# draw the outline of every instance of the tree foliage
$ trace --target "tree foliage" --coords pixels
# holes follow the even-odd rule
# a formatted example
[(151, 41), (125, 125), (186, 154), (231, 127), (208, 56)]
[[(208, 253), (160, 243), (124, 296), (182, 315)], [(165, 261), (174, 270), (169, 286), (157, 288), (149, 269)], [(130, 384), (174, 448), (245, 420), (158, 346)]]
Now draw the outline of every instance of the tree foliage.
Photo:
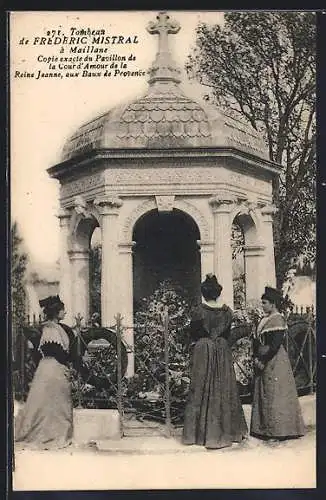
[(12, 320), (15, 325), (21, 324), (25, 320), (26, 308), (26, 291), (25, 287), (27, 259), (27, 254), (23, 251), (22, 246), (23, 241), (19, 234), (17, 223), (15, 221), (11, 228), (11, 276)]
[(90, 251), (90, 304), (91, 314), (97, 313), (101, 314), (101, 255), (102, 249), (101, 245), (97, 245), (92, 247)]
[(316, 155), (315, 93), (316, 73), (315, 61), (316, 45), (316, 27), (315, 14), (311, 12), (226, 12), (223, 26), (200, 24), (197, 29), (196, 47), (189, 57), (186, 68), (190, 76), (198, 78), (200, 82), (210, 87), (213, 101), (230, 114), (244, 119), (265, 138), (271, 160), (284, 166), (283, 172), (274, 186), (274, 201), (279, 209), (274, 221), (274, 228), (277, 286), (282, 286), (290, 269), (295, 266), (299, 256), (304, 255), (307, 260), (315, 260), (315, 177)]
[[(10, 243), (11, 251), (11, 311), (12, 333), (12, 352), (13, 360), (15, 361), (17, 357), (17, 344), (19, 332), (19, 326), (23, 324), (26, 319), (26, 306), (27, 298), (25, 285), (27, 261), (27, 254), (24, 252), (22, 247), (23, 241), (19, 234), (17, 223), (13, 222), (11, 229), (11, 239)], [(13, 382), (15, 392), (17, 392), (21, 386), (19, 378), (14, 376)], [(26, 378), (28, 380), (28, 372)]]

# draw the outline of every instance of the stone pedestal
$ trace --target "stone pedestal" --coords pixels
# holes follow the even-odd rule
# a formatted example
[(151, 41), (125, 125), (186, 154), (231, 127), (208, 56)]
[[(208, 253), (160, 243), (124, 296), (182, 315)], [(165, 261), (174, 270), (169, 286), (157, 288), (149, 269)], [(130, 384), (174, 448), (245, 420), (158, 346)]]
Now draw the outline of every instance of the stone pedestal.
[(120, 422), (118, 410), (96, 409), (80, 409), (78, 408), (73, 410), (73, 425), (74, 429), (73, 434), (73, 439), (76, 444), (86, 444), (94, 441), (110, 439), (115, 440), (121, 438)]

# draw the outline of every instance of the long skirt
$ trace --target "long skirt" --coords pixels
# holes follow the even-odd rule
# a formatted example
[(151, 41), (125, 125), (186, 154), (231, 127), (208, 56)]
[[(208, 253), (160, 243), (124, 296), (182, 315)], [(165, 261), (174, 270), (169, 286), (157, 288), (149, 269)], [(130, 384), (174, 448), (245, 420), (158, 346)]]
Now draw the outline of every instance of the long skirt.
[(71, 443), (73, 428), (73, 415), (71, 395), (71, 386), (69, 378), (69, 369), (55, 360), (54, 358), (48, 357), (41, 360), (35, 373), (26, 402), (18, 414), (15, 420), (15, 441), (22, 447), (37, 449), (50, 449), (63, 448)]
[(294, 377), (288, 355), (282, 345), (276, 355), (267, 363), (265, 368), (261, 374), (255, 378), (250, 434), (254, 436), (264, 438), (284, 438), (299, 437), (304, 435), (304, 425)]
[(183, 434), (183, 443), (188, 445), (192, 444), (203, 445), (209, 449), (217, 449), (231, 446), (233, 442), (241, 442), (247, 435), (248, 431), (238, 391), (232, 358), (232, 354), (226, 340), (219, 337), (215, 342), (215, 346), (203, 373), (202, 366), (205, 361), (198, 358), (192, 370), (192, 376), (194, 384), (194, 390), (190, 392), (185, 411)]

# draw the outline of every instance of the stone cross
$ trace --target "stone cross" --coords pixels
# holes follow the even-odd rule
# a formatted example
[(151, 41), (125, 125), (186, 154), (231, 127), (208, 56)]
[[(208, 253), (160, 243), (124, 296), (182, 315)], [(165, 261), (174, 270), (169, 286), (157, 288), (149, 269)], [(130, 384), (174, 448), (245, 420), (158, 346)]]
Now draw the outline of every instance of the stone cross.
[(158, 51), (160, 54), (169, 52), (168, 39), (168, 34), (175, 34), (179, 32), (180, 28), (180, 24), (175, 21), (171, 21), (169, 15), (165, 12), (161, 12), (156, 16), (157, 22), (150, 22), (146, 30), (151, 34), (159, 34), (159, 49)]

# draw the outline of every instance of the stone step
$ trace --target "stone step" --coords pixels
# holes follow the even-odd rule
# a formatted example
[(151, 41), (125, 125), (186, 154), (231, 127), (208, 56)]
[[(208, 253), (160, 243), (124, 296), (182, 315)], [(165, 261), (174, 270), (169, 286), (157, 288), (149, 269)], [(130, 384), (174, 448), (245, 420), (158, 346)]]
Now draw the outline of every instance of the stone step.
[(130, 437), (119, 440), (100, 440), (96, 442), (96, 448), (100, 451), (117, 454), (117, 453), (130, 454), (159, 454), (199, 452), (206, 452), (206, 448), (202, 446), (186, 446), (181, 443), (180, 439), (172, 438), (164, 438), (157, 436), (143, 437)]

